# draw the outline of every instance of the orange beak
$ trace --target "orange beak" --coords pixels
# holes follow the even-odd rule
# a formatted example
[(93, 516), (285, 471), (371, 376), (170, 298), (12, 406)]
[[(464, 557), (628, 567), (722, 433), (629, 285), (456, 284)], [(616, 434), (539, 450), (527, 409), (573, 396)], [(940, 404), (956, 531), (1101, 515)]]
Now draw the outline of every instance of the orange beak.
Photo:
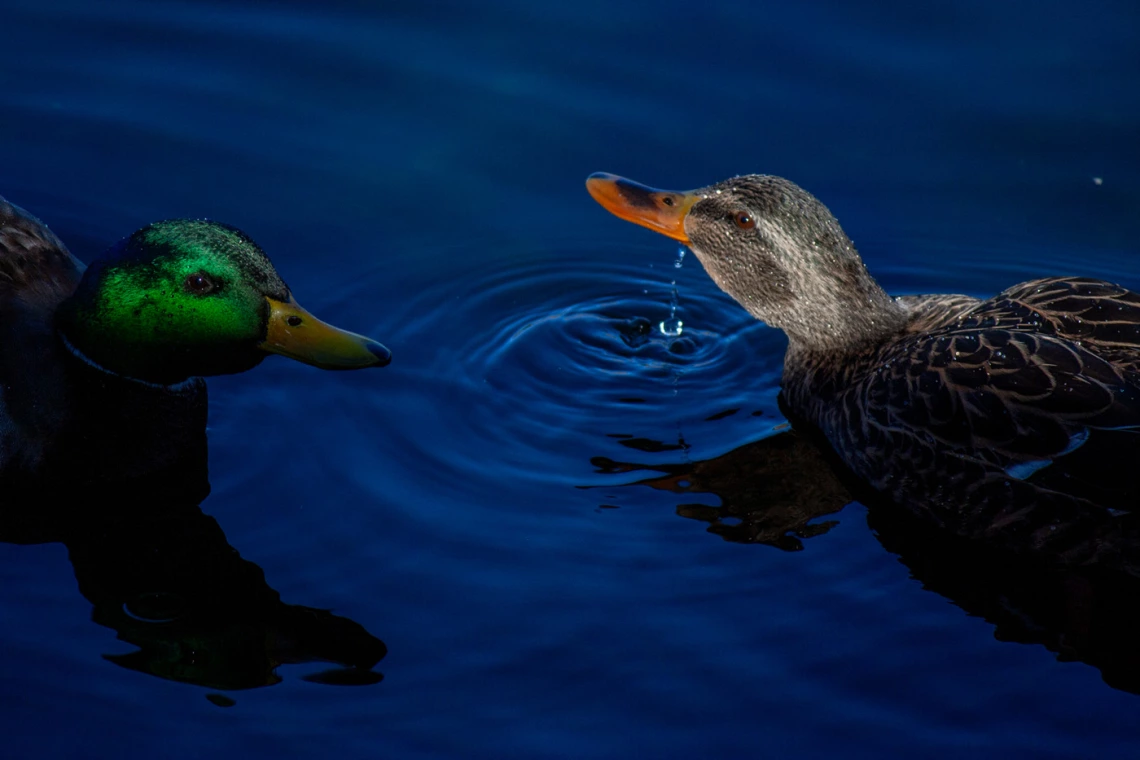
[(598, 203), (617, 217), (643, 226), (686, 244), (690, 242), (684, 228), (685, 219), (690, 209), (701, 198), (698, 194), (690, 192), (675, 192), (654, 189), (615, 175), (604, 173), (593, 173), (586, 181), (587, 190)]

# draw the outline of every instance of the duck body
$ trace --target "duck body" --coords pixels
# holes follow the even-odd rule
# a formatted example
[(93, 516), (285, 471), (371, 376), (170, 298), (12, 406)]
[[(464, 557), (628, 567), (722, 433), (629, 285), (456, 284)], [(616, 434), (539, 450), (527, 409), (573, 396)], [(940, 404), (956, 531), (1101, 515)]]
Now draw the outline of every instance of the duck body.
[[(86, 485), (143, 477), (158, 477), (204, 458), (207, 397), (203, 375), (246, 371), (272, 352), (325, 368), (346, 369), (387, 365), (390, 354), (375, 341), (326, 325), (299, 307), (261, 250), (240, 230), (203, 220), (172, 220), (145, 227), (111, 248), (89, 268), (76, 259), (53, 232), (31, 214), (0, 198), (0, 490), (7, 498), (22, 487), (82, 489)], [(194, 487), (203, 498), (204, 477)]]
[(1132, 514), (1140, 502), (1140, 482), (1129, 476), (1128, 463), (1140, 459), (1140, 301), (1139, 295), (1107, 282), (1080, 278), (1053, 278), (1026, 282), (985, 301), (959, 296), (911, 296), (898, 299), (910, 317), (899, 334), (843, 354), (790, 350), (785, 361), (781, 395), (792, 418), (817, 428), (854, 473), (878, 492), (958, 535), (1052, 554), (1069, 563), (1118, 562), (1135, 550), (1132, 543), (1139, 538)]
[(1131, 468), (1140, 458), (1140, 295), (1114, 284), (1092, 279), (1056, 277), (1019, 284), (986, 301), (961, 295), (888, 296), (868, 274), (853, 245), (823, 204), (787, 179), (757, 175), (738, 177), (688, 194), (656, 190), (610, 175), (594, 175), (588, 183), (591, 194), (611, 212), (688, 244), (714, 281), (753, 315), (789, 335), (780, 399), (794, 426), (818, 431), (857, 478), (905, 509), (953, 533), (1013, 550), (1038, 552), (1066, 563), (1114, 565), (1140, 574), (1140, 485)]

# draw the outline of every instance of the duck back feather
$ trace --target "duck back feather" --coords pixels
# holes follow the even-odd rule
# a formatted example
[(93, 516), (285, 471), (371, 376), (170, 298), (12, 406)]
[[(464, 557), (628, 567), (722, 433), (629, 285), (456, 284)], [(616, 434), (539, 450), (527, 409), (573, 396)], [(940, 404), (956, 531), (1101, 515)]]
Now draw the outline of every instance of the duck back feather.
[(856, 474), (897, 501), (956, 533), (1021, 547), (1032, 546), (1081, 564), (1119, 553), (1124, 543), (1136, 543), (1134, 520), (1140, 501), (1140, 480), (1122, 473), (1121, 467), (1140, 458), (1140, 297), (1120, 286), (1085, 278), (1051, 278), (1019, 284), (984, 302), (955, 296), (913, 296), (900, 299), (913, 315), (906, 333), (857, 355), (789, 358), (783, 389), (792, 412), (816, 423)]
[(31, 467), (42, 458), (44, 448), (61, 426), (66, 412), (61, 405), (47, 401), (65, 397), (65, 380), (59, 354), (60, 350), (53, 326), (55, 310), (75, 290), (84, 269), (54, 233), (28, 212), (0, 197), (0, 473), (13, 463)]

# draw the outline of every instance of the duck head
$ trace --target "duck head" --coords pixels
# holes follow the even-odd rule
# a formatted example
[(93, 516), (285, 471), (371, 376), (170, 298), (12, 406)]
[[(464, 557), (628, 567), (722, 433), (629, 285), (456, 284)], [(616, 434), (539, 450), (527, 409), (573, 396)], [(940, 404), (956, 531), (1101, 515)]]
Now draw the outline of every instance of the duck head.
[(72, 348), (103, 369), (131, 378), (163, 385), (179, 382), (193, 376), (235, 373), (252, 368), (273, 352), (325, 369), (352, 369), (387, 365), (391, 353), (374, 340), (330, 326), (301, 309), (259, 245), (238, 229), (206, 220), (170, 220), (149, 225), (117, 244), (86, 270), (74, 294), (59, 308), (57, 329)]
[(851, 348), (896, 332), (905, 320), (903, 309), (888, 296), (869, 274), (855, 248), (828, 209), (811, 194), (786, 179), (763, 175), (739, 176), (695, 191), (679, 192), (655, 189), (612, 174), (596, 173), (587, 179), (587, 189), (597, 202), (618, 217), (644, 226), (688, 245), (716, 284), (757, 318), (786, 332), (793, 348), (833, 351)]

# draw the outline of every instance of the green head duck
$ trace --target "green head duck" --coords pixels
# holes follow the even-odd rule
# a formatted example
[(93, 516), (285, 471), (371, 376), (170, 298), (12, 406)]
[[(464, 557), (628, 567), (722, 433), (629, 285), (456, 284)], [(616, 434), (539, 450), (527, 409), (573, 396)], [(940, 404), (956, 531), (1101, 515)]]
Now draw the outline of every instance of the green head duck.
[(155, 223), (127, 237), (87, 269), (74, 295), (60, 307), (58, 329), (73, 350), (107, 371), (146, 382), (168, 385), (196, 376), (242, 372), (259, 364), (268, 353), (277, 353), (324, 369), (351, 369), (388, 365), (391, 353), (377, 341), (324, 324), (299, 306), (259, 245), (238, 229), (206, 220), (174, 220)]

